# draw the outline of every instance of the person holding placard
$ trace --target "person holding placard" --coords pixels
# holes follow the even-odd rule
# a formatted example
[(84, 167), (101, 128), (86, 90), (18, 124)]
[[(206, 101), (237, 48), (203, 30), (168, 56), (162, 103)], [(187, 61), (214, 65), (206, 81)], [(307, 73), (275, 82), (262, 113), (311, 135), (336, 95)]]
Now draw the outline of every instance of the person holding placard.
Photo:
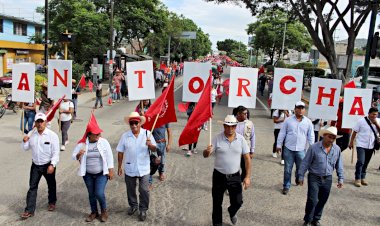
[(54, 100), (48, 98), (48, 90), (47, 85), (44, 81), (41, 85), (42, 89), (40, 93), (40, 104), (39, 111), (43, 113), (46, 113), (54, 104)]
[(296, 184), (299, 185), (299, 180), (297, 172), (305, 155), (306, 147), (307, 143), (311, 146), (314, 142), (314, 130), (313, 125), (310, 119), (304, 116), (305, 110), (305, 103), (299, 100), (295, 105), (295, 114), (287, 119), (284, 123), (279, 133), (277, 141), (277, 153), (283, 151), (283, 154), (285, 163), (284, 168), (284, 178), (282, 194), (287, 195), (291, 185), (291, 176), (294, 163), (296, 164), (296, 170), (295, 174), (296, 180)]
[[(276, 149), (277, 145), (277, 141), (278, 135), (284, 123), (284, 122), (288, 117), (292, 115), (292, 112), (287, 110), (284, 110), (276, 109), (273, 114), (274, 130), (274, 141), (272, 155), (273, 158), (277, 158), (277, 153)], [(281, 165), (283, 165), (285, 164), (283, 155), (283, 151), (281, 154)]]
[(72, 115), (74, 111), (74, 105), (71, 101), (67, 99), (63, 99), (63, 100), (60, 105), (59, 109), (59, 113), (60, 127), (62, 136), (61, 151), (65, 151), (65, 147), (68, 143), (68, 131), (70, 127), (72, 118)]
[(378, 144), (379, 134), (378, 129), (380, 124), (380, 120), (377, 118), (378, 114), (377, 108), (370, 108), (368, 113), (368, 117), (361, 118), (352, 129), (353, 131), (349, 145), (349, 148), (352, 149), (353, 147), (354, 140), (356, 140), (357, 160), (355, 174), (355, 179), (354, 183), (355, 187), (368, 186), (368, 182), (366, 180), (366, 173), (368, 165), (375, 150), (379, 150)]
[[(32, 131), (33, 127), (34, 120), (36, 113), (36, 104), (35, 102), (33, 103), (22, 103), (22, 107), (24, 112), (23, 125), (24, 130), (24, 134), (26, 134), (31, 131)], [(26, 125), (28, 125), (28, 128), (26, 128)], [(21, 126), (22, 128), (22, 125)]]

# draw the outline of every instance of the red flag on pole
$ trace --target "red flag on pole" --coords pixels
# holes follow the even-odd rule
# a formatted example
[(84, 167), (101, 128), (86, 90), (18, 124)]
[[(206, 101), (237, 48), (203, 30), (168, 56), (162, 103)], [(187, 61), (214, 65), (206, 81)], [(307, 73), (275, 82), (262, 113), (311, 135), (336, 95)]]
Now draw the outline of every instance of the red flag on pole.
[(91, 92), (93, 91), (93, 88), (94, 84), (89, 80), (88, 82), (88, 86)]
[(53, 119), (57, 109), (59, 108), (60, 104), (62, 101), (66, 96), (65, 94), (64, 96), (57, 101), (53, 106), (53, 107), (46, 112), (47, 120), (47, 122), (49, 122)]
[(86, 87), (86, 83), (84, 74), (83, 73), (79, 82), (79, 84), (82, 89)]
[(156, 123), (154, 127), (157, 128), (161, 127), (161, 126), (171, 122), (177, 122), (176, 113), (175, 114), (174, 95), (174, 75), (168, 87), (164, 91), (157, 99), (149, 108), (145, 114), (146, 120), (143, 127), (149, 130), (154, 130), (153, 126), (157, 116), (158, 116), (157, 122)]
[(102, 130), (101, 130), (94, 115), (92, 111), (91, 114), (89, 121), (87, 125), (86, 130), (83, 136), (77, 143), (85, 143), (87, 138), (87, 133), (91, 132), (91, 133), (95, 134), (99, 134), (104, 131)]
[(355, 84), (354, 80), (352, 80), (349, 82), (345, 85), (344, 84), (344, 88), (356, 88), (356, 84)]
[(190, 117), (185, 127), (180, 136), (179, 141), (179, 146), (192, 143), (197, 142), (200, 132), (200, 127), (207, 121), (212, 117), (211, 96), (211, 75), (207, 82), (198, 102), (195, 107), (193, 112)]

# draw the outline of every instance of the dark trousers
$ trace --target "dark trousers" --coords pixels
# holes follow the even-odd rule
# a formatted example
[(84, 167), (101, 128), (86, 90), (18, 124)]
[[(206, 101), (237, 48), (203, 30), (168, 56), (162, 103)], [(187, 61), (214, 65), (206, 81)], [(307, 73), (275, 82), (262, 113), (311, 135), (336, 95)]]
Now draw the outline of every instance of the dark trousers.
[(26, 201), (27, 207), (26, 205), (25, 212), (35, 213), (37, 195), (38, 185), (40, 180), (42, 176), (44, 176), (47, 182), (48, 188), (48, 204), (55, 204), (57, 199), (56, 196), (56, 184), (55, 175), (56, 171), (55, 169), (53, 174), (47, 174), (47, 169), (50, 164), (50, 163), (43, 165), (35, 165), (33, 162), (31, 168), (30, 172), (29, 189), (27, 195)]
[[(129, 206), (135, 208), (139, 207), (140, 212), (141, 211), (147, 211), (149, 207), (149, 179), (150, 175), (149, 174), (141, 177), (132, 177), (125, 175), (125, 181), (127, 189), (128, 202)], [(137, 199), (136, 189), (137, 183), (137, 179), (139, 182), (139, 202)]]
[[(278, 135), (280, 131), (280, 129), (274, 129), (274, 138), (275, 140), (273, 146), (273, 153), (276, 153), (277, 141)], [(282, 161), (284, 159), (283, 156), (283, 150), (281, 153), (281, 157)]]
[(357, 160), (355, 174), (355, 180), (359, 180), (367, 178), (366, 177), (366, 171), (369, 163), (371, 159), (373, 153), (373, 149), (369, 149), (358, 147), (356, 148), (357, 152)]
[(246, 170), (244, 157), (242, 154), (241, 159), (241, 165), (240, 163), (241, 171), (241, 182), (243, 182), (245, 177), (246, 177)]
[(229, 205), (228, 210), (230, 217), (235, 216), (237, 212), (243, 204), (242, 195), (242, 188), (240, 176), (240, 173), (238, 172), (232, 175), (225, 175), (214, 169), (212, 181), (212, 188), (213, 208), (212, 217), (213, 225), (222, 225), (222, 206), (224, 195), (225, 190), (227, 189), (229, 193), (230, 203), (230, 207)]
[(308, 185), (307, 204), (306, 202), (304, 221), (308, 222), (315, 221), (319, 221), (321, 218), (324, 206), (327, 201), (328, 200), (332, 184), (332, 176), (321, 177), (310, 173), (308, 175)]
[(342, 151), (346, 150), (349, 144), (350, 134), (346, 133), (344, 133), (338, 132), (338, 135), (342, 135), (342, 137), (336, 139), (336, 144), (340, 147), (341, 151)]

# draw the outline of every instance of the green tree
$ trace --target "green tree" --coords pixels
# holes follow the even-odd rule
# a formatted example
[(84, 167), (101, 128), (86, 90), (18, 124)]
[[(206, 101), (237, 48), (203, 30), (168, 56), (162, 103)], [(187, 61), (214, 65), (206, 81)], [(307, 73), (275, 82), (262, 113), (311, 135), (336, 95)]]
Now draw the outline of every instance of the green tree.
[(231, 39), (226, 39), (223, 41), (218, 41), (217, 44), (217, 48), (219, 51), (223, 51), (227, 53), (225, 54), (229, 56), (234, 60), (235, 60), (240, 63), (246, 64), (249, 56), (249, 54), (247, 50), (247, 46), (241, 42)]
[[(101, 56), (106, 52), (109, 41), (109, 17), (105, 12), (97, 11), (97, 9), (93, 2), (86, 0), (49, 0), (49, 39), (52, 46), (50, 53), (61, 52), (63, 51), (63, 46), (59, 41), (59, 35), (67, 30), (75, 36), (75, 42), (68, 44), (69, 52), (69, 58), (80, 64), (91, 61), (93, 57)], [(44, 13), (44, 8), (37, 8), (37, 12)]]
[(286, 22), (286, 30), (284, 50), (284, 54), (288, 53), (288, 49), (294, 49), (300, 51), (307, 52), (311, 49), (312, 41), (305, 27), (300, 22), (293, 20), (288, 20), (287, 14), (279, 10), (274, 10), (276, 11), (267, 12), (259, 16), (257, 21), (248, 25), (247, 33), (252, 35), (255, 34), (254, 42), (252, 43), (255, 48), (263, 49), (264, 53), (268, 55), (270, 59), (270, 64), (272, 64), (276, 53), (278, 54), (278, 59), (280, 59), (281, 54), (282, 50), (283, 38), (283, 34)]

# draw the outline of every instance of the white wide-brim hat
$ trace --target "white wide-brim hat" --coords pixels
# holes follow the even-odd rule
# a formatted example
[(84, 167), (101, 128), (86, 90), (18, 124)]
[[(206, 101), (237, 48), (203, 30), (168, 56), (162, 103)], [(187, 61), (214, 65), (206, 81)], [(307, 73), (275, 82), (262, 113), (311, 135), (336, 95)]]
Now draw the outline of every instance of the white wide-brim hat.
[(338, 133), (337, 128), (333, 126), (327, 127), (328, 126), (324, 127), (320, 130), (319, 134), (320, 136), (324, 136), (326, 134), (330, 134), (336, 136), (336, 138), (340, 138), (342, 136), (338, 135)]
[(225, 118), (224, 122), (222, 123), (229, 126), (237, 125), (238, 123), (238, 122), (235, 116), (233, 115), (227, 115)]
[(139, 121), (142, 126), (146, 121), (146, 118), (144, 116), (140, 116), (138, 112), (132, 112), (128, 115), (130, 116), (125, 116), (124, 119), (125, 123), (129, 124), (130, 121), (134, 119), (137, 121)]

